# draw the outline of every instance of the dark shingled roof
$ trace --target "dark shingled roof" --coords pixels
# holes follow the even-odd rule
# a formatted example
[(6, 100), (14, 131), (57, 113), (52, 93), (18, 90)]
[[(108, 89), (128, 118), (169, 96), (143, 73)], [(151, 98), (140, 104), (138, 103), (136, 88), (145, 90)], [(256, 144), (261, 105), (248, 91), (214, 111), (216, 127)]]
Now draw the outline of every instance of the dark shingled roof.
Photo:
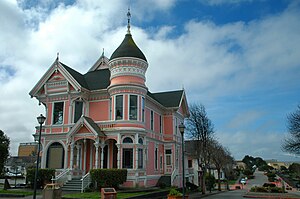
[(182, 98), (183, 92), (183, 90), (180, 90), (176, 91), (172, 91), (156, 93), (151, 93), (148, 91), (147, 95), (149, 96), (158, 102), (162, 105), (169, 108), (172, 107), (179, 107), (181, 98)]
[(85, 116), (83, 116), (85, 119), (92, 127), (98, 134), (98, 135), (102, 136), (106, 136), (101, 130), (99, 126), (90, 118)]
[(89, 89), (91, 90), (106, 89), (110, 84), (110, 73), (109, 69), (103, 69), (99, 70), (93, 71), (87, 73), (84, 75), (86, 83), (87, 83)]
[(110, 58), (110, 60), (112, 60), (116, 58), (123, 57), (133, 57), (142, 59), (145, 61), (147, 61), (145, 56), (141, 50), (138, 47), (135, 43), (133, 39), (131, 34), (126, 34), (124, 39), (123, 41), (120, 45), (113, 53)]
[[(106, 89), (110, 84), (110, 73), (109, 69), (103, 69), (99, 70), (91, 71), (83, 75), (71, 68), (62, 63), (61, 64), (73, 77), (81, 86), (89, 90), (93, 90)], [(148, 91), (147, 95), (159, 103), (163, 106), (169, 108), (179, 107), (181, 99), (183, 95), (183, 90), (178, 90), (176, 91), (170, 91), (166, 92), (152, 93)]]
[(89, 90), (92, 90), (105, 89), (109, 86), (110, 82), (110, 73), (109, 69), (105, 69), (92, 71), (87, 73), (83, 75), (80, 73), (71, 68), (60, 62), (60, 63), (72, 76), (81, 86)]

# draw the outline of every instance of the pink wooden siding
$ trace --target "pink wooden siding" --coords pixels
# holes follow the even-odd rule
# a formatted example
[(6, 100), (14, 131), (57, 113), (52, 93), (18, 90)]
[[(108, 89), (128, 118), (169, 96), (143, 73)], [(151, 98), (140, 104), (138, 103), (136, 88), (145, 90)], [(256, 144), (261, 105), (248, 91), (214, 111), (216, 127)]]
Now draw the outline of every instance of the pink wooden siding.
[(105, 100), (107, 101), (102, 101), (90, 102), (89, 105), (89, 117), (93, 119), (95, 121), (105, 121), (109, 119), (109, 100)]

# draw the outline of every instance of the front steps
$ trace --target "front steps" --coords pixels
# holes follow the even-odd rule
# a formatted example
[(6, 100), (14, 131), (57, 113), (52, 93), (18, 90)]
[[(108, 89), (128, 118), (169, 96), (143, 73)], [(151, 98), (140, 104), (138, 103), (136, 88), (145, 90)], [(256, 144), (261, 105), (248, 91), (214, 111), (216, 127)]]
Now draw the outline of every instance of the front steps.
[(63, 185), (62, 190), (64, 191), (68, 191), (81, 192), (82, 182), (80, 178), (73, 178), (72, 180), (68, 181)]

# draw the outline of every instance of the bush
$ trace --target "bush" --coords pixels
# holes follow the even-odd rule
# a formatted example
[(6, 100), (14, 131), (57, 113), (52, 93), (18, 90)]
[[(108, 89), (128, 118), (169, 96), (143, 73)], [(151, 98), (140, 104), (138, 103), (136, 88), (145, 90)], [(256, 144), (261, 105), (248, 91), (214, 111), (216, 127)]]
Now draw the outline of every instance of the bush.
[(282, 193), (284, 192), (282, 188), (278, 187), (271, 186), (271, 184), (270, 183), (266, 183), (262, 186), (264, 187), (256, 187), (258, 186), (252, 187), (250, 191), (253, 192), (263, 192), (278, 193)]
[(270, 178), (275, 178), (276, 176), (276, 174), (274, 173), (267, 173), (267, 177)]
[(215, 181), (216, 183), (215, 177), (213, 175), (207, 174), (205, 178), (205, 183), (208, 190), (212, 190), (215, 186)]
[(118, 188), (119, 185), (124, 183), (127, 179), (127, 170), (125, 169), (94, 169), (90, 170), (90, 173), (92, 181), (93, 182), (97, 184), (97, 188), (99, 189), (103, 187), (111, 187)]
[(188, 190), (194, 191), (198, 189), (198, 186), (190, 182), (186, 182), (186, 186)]
[(276, 185), (272, 183), (265, 183), (264, 182), (263, 187), (272, 187), (270, 188), (276, 187)]
[(159, 182), (158, 184), (159, 188), (163, 189), (167, 187), (166, 183), (162, 182)]
[(177, 190), (175, 188), (171, 188), (173, 189), (170, 189), (170, 191), (168, 195), (170, 196), (181, 197), (182, 197), (182, 193), (181, 193)]
[(249, 169), (245, 169), (243, 172), (244, 175), (249, 176), (253, 175), (254, 172), (253, 171)]
[(254, 186), (256, 187), (253, 187), (249, 190), (252, 192), (268, 192), (268, 189), (264, 187), (260, 187)]
[[(55, 176), (55, 169), (40, 169), (38, 170), (37, 183), (37, 188), (43, 188), (44, 186), (45, 185), (51, 182), (52, 177)], [(26, 177), (27, 183), (32, 189), (34, 185), (35, 175), (35, 170), (37, 169), (29, 169), (28, 168)]]
[(284, 192), (282, 188), (278, 187), (270, 187), (269, 189), (271, 193), (283, 193)]

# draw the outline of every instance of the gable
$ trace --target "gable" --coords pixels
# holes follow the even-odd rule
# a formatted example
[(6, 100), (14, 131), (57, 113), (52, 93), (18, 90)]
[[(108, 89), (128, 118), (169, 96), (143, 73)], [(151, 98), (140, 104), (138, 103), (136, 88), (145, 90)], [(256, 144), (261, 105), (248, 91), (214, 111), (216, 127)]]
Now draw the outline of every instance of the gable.
[(68, 133), (67, 137), (76, 136), (80, 136), (80, 134), (91, 134), (92, 136), (96, 136), (105, 137), (106, 135), (102, 132), (100, 128), (91, 118), (84, 116), (82, 116), (75, 124)]
[(46, 94), (58, 92), (66, 92), (70, 90), (80, 90), (81, 88), (80, 84), (76, 81), (70, 73), (64, 68), (57, 58), (55, 61), (42, 77), (29, 93), (31, 97), (38, 97), (44, 94)]

